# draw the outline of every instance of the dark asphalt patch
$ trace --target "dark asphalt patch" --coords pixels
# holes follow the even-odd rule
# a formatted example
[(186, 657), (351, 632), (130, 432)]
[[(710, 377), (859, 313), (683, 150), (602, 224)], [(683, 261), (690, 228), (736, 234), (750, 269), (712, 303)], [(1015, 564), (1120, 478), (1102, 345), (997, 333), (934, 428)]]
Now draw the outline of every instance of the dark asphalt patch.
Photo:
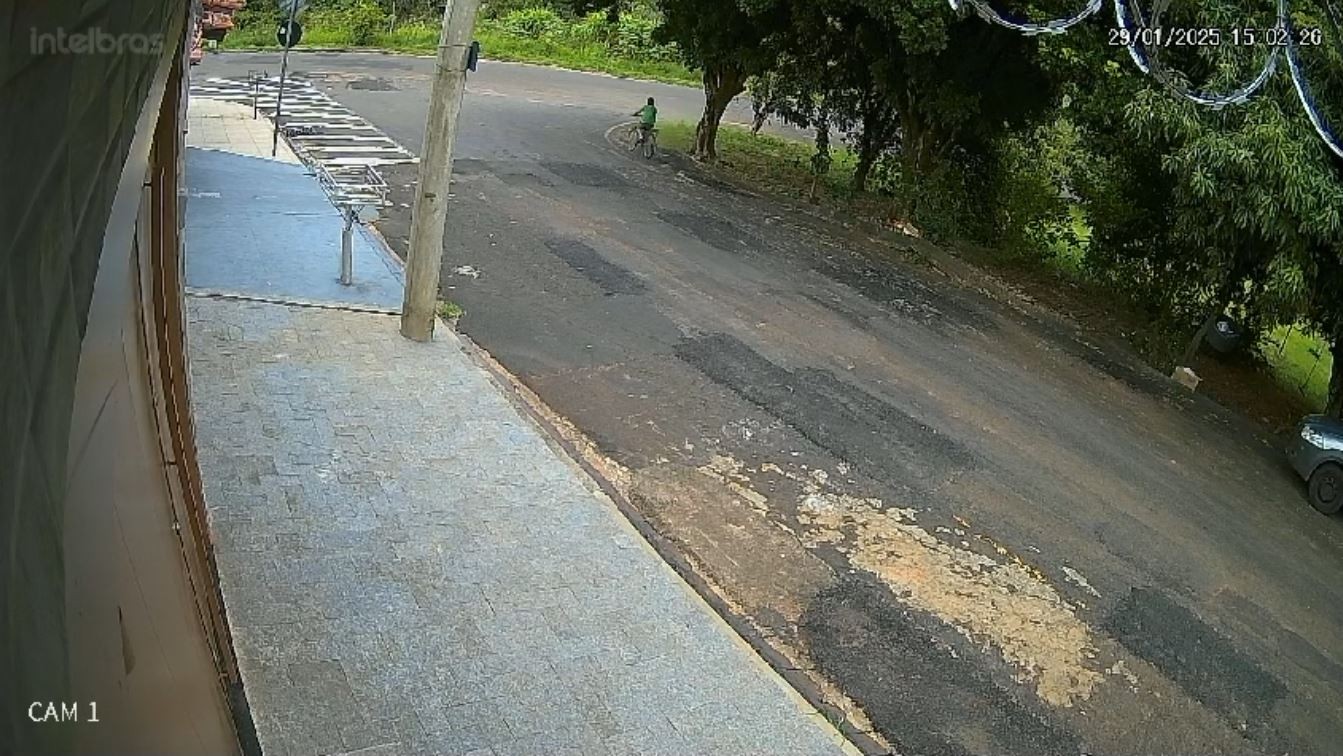
[(646, 285), (642, 279), (625, 269), (611, 263), (590, 246), (580, 241), (569, 239), (551, 239), (546, 242), (546, 247), (574, 270), (601, 288), (608, 295), (635, 295), (643, 293), (646, 289)]
[(850, 576), (821, 591), (799, 620), (799, 631), (819, 670), (861, 704), (876, 729), (895, 744), (897, 752), (927, 756), (966, 756), (976, 754), (1039, 756), (1046, 754), (1078, 754), (1084, 751), (1073, 732), (1053, 720), (1045, 707), (1022, 700), (994, 683), (986, 658), (934, 617), (902, 606), (887, 589), (865, 577)]
[(456, 158), (453, 162), (453, 173), (456, 175), (471, 175), (469, 176), (481, 175), (489, 172), (490, 167), (490, 163), (484, 160), (471, 158)]
[(884, 481), (899, 489), (921, 491), (946, 478), (951, 472), (972, 467), (975, 461), (967, 448), (900, 409), (859, 388), (843, 382), (824, 370), (808, 369), (791, 372), (770, 362), (739, 340), (723, 333), (683, 338), (674, 349), (675, 355), (710, 378), (794, 428), (805, 438), (874, 479)]
[(853, 259), (841, 263), (829, 262), (815, 267), (816, 272), (831, 280), (851, 288), (870, 300), (877, 302), (905, 317), (919, 321), (929, 326), (944, 325), (969, 327), (980, 332), (988, 332), (996, 329), (996, 323), (986, 312), (950, 294), (942, 292), (899, 271), (895, 265), (875, 266)]
[(1062, 334), (1061, 344), (1067, 353), (1081, 360), (1100, 372), (1123, 383), (1133, 389), (1155, 397), (1163, 397), (1175, 400), (1186, 399), (1188, 392), (1146, 366), (1139, 366), (1111, 355), (1096, 347), (1086, 343), (1069, 334)]
[(569, 182), (580, 186), (600, 188), (625, 188), (629, 183), (615, 171), (595, 165), (563, 162), (544, 161), (540, 164), (547, 170)]
[(547, 177), (531, 171), (523, 171), (519, 172), (498, 173), (498, 178), (505, 183), (514, 186), (519, 186), (526, 187), (537, 186), (549, 188), (557, 186), (556, 182)]
[(732, 224), (715, 217), (697, 214), (663, 211), (656, 214), (658, 218), (698, 239), (708, 245), (726, 251), (738, 251), (747, 243), (743, 232)]
[(400, 87), (391, 79), (376, 77), (369, 77), (355, 79), (348, 82), (348, 88), (356, 90), (386, 92), (393, 91), (399, 91)]
[(675, 168), (679, 175), (721, 192), (747, 197), (758, 196), (736, 185), (723, 180), (712, 175), (699, 164), (683, 153), (662, 151), (659, 156), (663, 162)]
[(863, 314), (839, 297), (820, 295), (809, 293), (802, 293), (806, 299), (838, 315), (859, 329), (865, 331), (869, 328), (871, 319), (869, 315)]
[(1064, 352), (1128, 387), (1149, 396), (1171, 400), (1180, 403), (1190, 400), (1189, 392), (1170, 379), (1128, 355), (1119, 356), (1114, 352), (1121, 351), (1122, 347), (1111, 346), (1104, 348), (1086, 342), (1070, 327), (1047, 317), (1031, 317), (1032, 324), (1051, 338)]
[(1286, 695), (1286, 687), (1240, 651), (1209, 625), (1159, 591), (1146, 588), (1135, 588), (1109, 612), (1104, 629), (1131, 652), (1149, 662), (1193, 697), (1224, 718), (1252, 741), (1281, 752), (1282, 738), (1269, 723), (1274, 705)]
[(1271, 642), (1276, 648), (1277, 652), (1286, 658), (1296, 660), (1299, 665), (1313, 672), (1322, 680), (1337, 688), (1343, 689), (1343, 666), (1328, 657), (1298, 633), (1286, 627), (1261, 605), (1234, 591), (1224, 589), (1218, 591), (1215, 599), (1227, 612)]

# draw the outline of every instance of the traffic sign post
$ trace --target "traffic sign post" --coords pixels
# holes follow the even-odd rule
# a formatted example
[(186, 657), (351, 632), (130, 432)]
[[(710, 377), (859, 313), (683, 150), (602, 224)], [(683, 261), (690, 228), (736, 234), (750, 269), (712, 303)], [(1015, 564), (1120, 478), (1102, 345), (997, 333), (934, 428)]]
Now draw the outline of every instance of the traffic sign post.
[(290, 19), (281, 23), (277, 30), (277, 43), (282, 47), (287, 49), (296, 46), (301, 40), (303, 29), (302, 25), (294, 20)]
[(295, 19), (305, 0), (281, 0), (281, 8), (287, 5), (288, 17), (277, 30), (277, 40), (283, 47), (282, 62), (274, 116), (274, 123), (272, 149), (272, 158), (277, 157), (279, 133), (281, 125), (283, 99), (287, 70), (287, 62), (289, 51), (302, 37), (302, 27)]

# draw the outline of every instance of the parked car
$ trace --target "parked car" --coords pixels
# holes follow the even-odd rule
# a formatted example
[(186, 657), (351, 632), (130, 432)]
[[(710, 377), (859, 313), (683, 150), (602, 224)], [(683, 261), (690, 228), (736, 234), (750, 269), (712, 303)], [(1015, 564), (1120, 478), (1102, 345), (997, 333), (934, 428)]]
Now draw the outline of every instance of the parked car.
[(1317, 510), (1325, 514), (1333, 514), (1343, 508), (1343, 421), (1316, 415), (1306, 417), (1299, 425), (1288, 453), (1288, 457), (1294, 469), (1307, 481), (1310, 501)]

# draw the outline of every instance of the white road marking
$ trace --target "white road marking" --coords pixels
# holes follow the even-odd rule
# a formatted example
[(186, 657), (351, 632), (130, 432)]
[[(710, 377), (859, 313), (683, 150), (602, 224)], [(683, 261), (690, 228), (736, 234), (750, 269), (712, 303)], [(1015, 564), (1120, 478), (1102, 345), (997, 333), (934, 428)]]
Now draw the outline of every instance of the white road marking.
[[(285, 127), (313, 133), (292, 133), (286, 138), (305, 161), (332, 167), (357, 165), (382, 166), (418, 163), (418, 158), (365, 119), (315, 87), (303, 78), (294, 77), (287, 80), (283, 101), (282, 122)], [(191, 96), (252, 105), (254, 93), (252, 84), (244, 79), (211, 78), (190, 85)], [(256, 107), (261, 114), (273, 121), (278, 93), (278, 78), (262, 80), (256, 90)]]

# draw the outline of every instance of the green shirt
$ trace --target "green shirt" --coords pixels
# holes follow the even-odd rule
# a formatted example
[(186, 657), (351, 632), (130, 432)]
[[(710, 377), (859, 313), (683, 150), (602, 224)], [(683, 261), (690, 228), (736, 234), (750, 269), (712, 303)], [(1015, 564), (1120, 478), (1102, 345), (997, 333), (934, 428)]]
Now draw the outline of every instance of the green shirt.
[(656, 123), (658, 110), (654, 105), (645, 105), (640, 111), (641, 123), (646, 126), (654, 126)]

